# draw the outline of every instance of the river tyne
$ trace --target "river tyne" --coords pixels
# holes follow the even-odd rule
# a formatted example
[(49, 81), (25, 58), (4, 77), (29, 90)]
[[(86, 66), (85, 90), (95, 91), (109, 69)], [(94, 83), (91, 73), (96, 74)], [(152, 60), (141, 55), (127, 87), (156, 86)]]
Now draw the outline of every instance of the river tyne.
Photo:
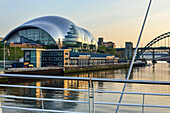
[[(130, 78), (132, 80), (139, 80), (162, 81), (170, 81), (170, 64), (163, 62), (159, 62), (154, 66), (138, 67), (134, 68)], [(30, 80), (22, 78), (18, 79), (8, 78), (8, 84), (13, 84), (31, 86), (35, 86), (54, 87), (59, 88), (82, 89), (88, 89), (88, 82), (84, 81), (70, 80), (64, 80), (66, 81), (60, 80), (51, 79), (43, 80)], [(43, 97), (46, 98), (64, 99), (84, 101), (88, 101), (88, 92), (63, 91), (43, 90)], [(125, 79), (128, 71), (128, 69), (119, 69), (117, 70), (112, 70), (92, 72), (82, 73), (80, 74), (66, 75), (64, 76), (81, 77), (107, 78), (112, 79)], [(125, 92), (134, 92), (157, 93), (161, 93), (170, 94), (170, 86), (166, 85), (139, 84), (134, 84), (128, 83)], [(84, 112), (88, 112), (88, 104), (74, 103), (60, 102), (56, 102), (44, 101), (44, 109), (50, 109), (67, 111)], [(40, 89), (15, 88), (9, 88), (1, 87), (0, 91), (0, 95), (9, 95), (37, 97), (41, 98)], [(26, 107), (35, 108), (41, 108), (41, 101), (13, 99), (9, 99), (1, 98), (1, 105), (10, 106)], [(100, 82), (95, 82), (94, 84), (95, 90), (114, 91), (121, 91), (124, 84), (120, 83)], [(170, 96), (154, 96), (146, 95), (145, 98), (145, 104), (158, 105), (170, 105)], [(95, 101), (100, 102), (107, 102), (118, 103), (120, 96), (120, 94), (100, 93), (95, 93)], [(142, 95), (130, 95), (124, 94), (123, 98), (122, 103), (138, 104), (142, 104)], [(114, 113), (116, 106), (114, 105), (95, 105), (95, 113)], [(124, 106), (120, 106), (119, 113), (141, 113), (142, 109), (141, 107), (137, 107), (131, 106), (128, 107)], [(145, 113), (169, 113), (169, 108), (155, 108), (145, 107)], [(7, 109), (0, 109), (0, 113), (39, 113), (35, 111), (27, 111)]]

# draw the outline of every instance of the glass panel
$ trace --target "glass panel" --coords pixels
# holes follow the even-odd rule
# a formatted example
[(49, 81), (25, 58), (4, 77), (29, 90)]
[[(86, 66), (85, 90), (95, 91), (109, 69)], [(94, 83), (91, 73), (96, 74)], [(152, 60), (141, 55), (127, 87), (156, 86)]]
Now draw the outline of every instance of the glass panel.
[(56, 43), (52, 37), (46, 32), (40, 29), (32, 28), (33, 29), (21, 30), (20, 29), (19, 34), (21, 42), (21, 43), (25, 43), (30, 42), (33, 44), (42, 44), (47, 45), (52, 44), (56, 44)]
[(30, 61), (30, 51), (25, 51), (25, 61)]

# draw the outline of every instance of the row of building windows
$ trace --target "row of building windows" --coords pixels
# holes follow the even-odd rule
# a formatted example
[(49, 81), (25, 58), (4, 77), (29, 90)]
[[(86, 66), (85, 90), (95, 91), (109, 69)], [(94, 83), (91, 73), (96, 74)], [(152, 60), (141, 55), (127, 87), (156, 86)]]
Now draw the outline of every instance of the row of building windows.
[(42, 52), (42, 56), (62, 56), (62, 52)]
[(44, 58), (43, 56), (42, 61), (62, 61), (62, 57), (46, 57)]
[(114, 59), (106, 59), (108, 60), (104, 59), (78, 59), (80, 60), (76, 59), (71, 59), (70, 61), (70, 65), (93, 65), (100, 64), (98, 65), (103, 64), (109, 64), (114, 63)]
[(49, 66), (62, 66), (64, 64), (61, 62), (56, 63), (52, 62), (44, 62), (43, 61), (42, 66), (48, 67)]

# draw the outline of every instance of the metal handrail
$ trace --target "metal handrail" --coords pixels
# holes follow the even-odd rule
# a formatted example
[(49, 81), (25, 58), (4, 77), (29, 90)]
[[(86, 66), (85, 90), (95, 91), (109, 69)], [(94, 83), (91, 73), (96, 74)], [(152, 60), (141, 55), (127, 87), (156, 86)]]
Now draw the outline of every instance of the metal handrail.
[(53, 90), (64, 90), (71, 91), (84, 92), (88, 92), (88, 90), (80, 89), (70, 89), (62, 88), (48, 87), (43, 87), (31, 86), (17, 85), (12, 85), (4, 84), (0, 84), (0, 87), (11, 87), (20, 88), (24, 88), (37, 89), (37, 88), (40, 89)]
[[(88, 90), (82, 89), (71, 89), (61, 88), (47, 87), (43, 87), (31, 86), (17, 85), (12, 85), (4, 84), (0, 84), (0, 87), (9, 87), (22, 88), (26, 88), (37, 89), (52, 90), (65, 90), (69, 91), (84, 92), (88, 92)], [(145, 94), (143, 95), (151, 95), (166, 96), (170, 96), (170, 94), (155, 93), (151, 93), (137, 92), (128, 92), (114, 91), (110, 91), (98, 90), (94, 90), (94, 92), (103, 93), (113, 93), (122, 94), (120, 93), (126, 94), (130, 94), (141, 95)]]
[(166, 106), (156, 105), (148, 105), (144, 104), (146, 105), (140, 104), (132, 104), (120, 103), (116, 103), (102, 102), (94, 102), (94, 104), (98, 104), (107, 105), (113, 105), (126, 106), (130, 106), (143, 107), (151, 107), (164, 108), (170, 108), (170, 106)]
[(52, 101), (65, 102), (78, 103), (83, 103), (87, 104), (90, 102), (86, 101), (79, 101), (71, 100), (57, 99), (46, 98), (42, 98), (28, 97), (15, 96), (5, 95), (0, 95), (0, 97), (6, 98), (17, 99), (21, 99), (34, 100), (48, 101)]
[(56, 110), (46, 109), (42, 109), (28, 108), (19, 107), (7, 106), (0, 106), (0, 108), (10, 109), (23, 110), (32, 111), (36, 111), (49, 112), (62, 113), (87, 113), (85, 112), (78, 112), (64, 111)]
[[(52, 110), (44, 109), (44, 101), (49, 101), (68, 102), (79, 103), (88, 104), (89, 106), (89, 113), (94, 113), (95, 111), (95, 104), (106, 105), (110, 105), (127, 106), (131, 106), (142, 107), (142, 113), (144, 112), (144, 107), (149, 107), (166, 108), (170, 108), (170, 106), (162, 105), (149, 105), (144, 103), (145, 99), (145, 95), (165, 96), (170, 96), (170, 94), (156, 93), (135, 92), (130, 92), (112, 91), (98, 90), (94, 90), (94, 82), (98, 82), (96, 81), (103, 82), (124, 83), (146, 84), (151, 84), (166, 85), (170, 85), (170, 82), (168, 81), (153, 81), (135, 80), (131, 80), (113, 79), (95, 78), (76, 77), (72, 77), (56, 76), (50, 76), (32, 75), (20, 75), (4, 74), (0, 74), (0, 77), (17, 77), (36, 78), (42, 78), (42, 79), (46, 78), (62, 80), (74, 80), (87, 81), (88, 83), (88, 90), (86, 89), (70, 89), (64, 88), (46, 87), (29, 86), (19, 85), (14, 85), (4, 84), (0, 84), (0, 87), (22, 88), (40, 89), (41, 91), (41, 97), (38, 98), (34, 97), (27, 97), (8, 95), (0, 95), (0, 98), (18, 99), (31, 100), (37, 100), (41, 101), (42, 105), (42, 109), (28, 108), (19, 107), (7, 106), (0, 106), (0, 108), (4, 108), (26, 110), (38, 111), (55, 112), (72, 112), (70, 111), (66, 111)], [(94, 93), (106, 93), (123, 94), (142, 95), (143, 97), (143, 103), (141, 104), (136, 104), (120, 103), (102, 102), (95, 102), (95, 100)], [(65, 99), (44, 98), (43, 99), (42, 90), (43, 90), (57, 90), (61, 91), (63, 90), (79, 92), (88, 92), (88, 100), (86, 101), (73, 100)], [(91, 100), (92, 98), (92, 102)], [(92, 105), (92, 109), (91, 107)]]
[(113, 91), (106, 91), (98, 90), (94, 90), (94, 92), (103, 93), (112, 93), (123, 94), (121, 93), (126, 94), (140, 95), (149, 95), (162, 96), (170, 96), (170, 94), (156, 93), (150, 93), (136, 92), (127, 92)]

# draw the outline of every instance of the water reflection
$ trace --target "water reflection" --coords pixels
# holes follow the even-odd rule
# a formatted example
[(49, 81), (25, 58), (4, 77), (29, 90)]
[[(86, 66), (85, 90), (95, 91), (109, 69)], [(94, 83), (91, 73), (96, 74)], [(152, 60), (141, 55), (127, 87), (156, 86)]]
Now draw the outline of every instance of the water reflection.
[[(48, 79), (38, 80), (22, 79), (22, 80), (10, 78), (8, 82), (12, 84), (35, 86), (40, 87), (40, 86), (49, 87), (61, 88), (80, 89), (87, 89), (88, 87), (88, 82), (84, 81), (74, 80), (68, 80), (62, 81), (64, 80)], [(170, 81), (170, 69), (169, 71), (170, 65), (168, 64), (158, 64), (160, 63), (156, 64), (154, 68), (147, 66), (149, 67), (140, 67), (134, 68), (131, 74), (130, 79), (137, 80), (145, 80)], [(65, 91), (55, 90), (43, 90), (43, 97), (46, 98), (50, 98), (63, 99), (83, 101), (88, 101), (88, 93), (78, 92), (74, 91), (70, 91), (64, 90)], [(126, 79), (127, 73), (128, 73), (128, 69), (118, 69), (120, 70), (115, 70), (92, 72), (70, 75), (66, 75), (64, 76), (83, 77), (106, 78), (113, 79)], [(45, 101), (44, 104), (45, 109), (54, 109), (61, 110), (87, 112), (88, 110), (88, 106), (89, 105), (85, 104), (62, 102), (55, 102)], [(143, 92), (164, 93), (170, 93), (170, 87), (166, 86), (151, 85), (129, 84), (127, 84), (126, 92), (127, 91)], [(19, 88), (8, 88), (2, 87), (0, 90), (1, 95), (5, 95), (28, 96), (40, 98), (41, 98), (41, 91), (39, 88), (35, 89)], [(3, 99), (3, 105), (17, 106), (24, 107), (30, 107), (41, 108), (41, 101), (36, 100), (34, 101), (30, 100), (10, 99)], [(118, 83), (96, 82), (95, 82), (94, 86), (96, 90), (121, 91), (123, 84)], [(95, 96), (95, 101), (112, 102), (118, 102), (119, 97), (120, 95), (100, 93), (96, 93)], [(168, 99), (170, 99), (169, 97), (167, 98), (162, 98), (164, 97), (154, 99), (154, 98), (149, 96), (147, 97), (146, 98), (146, 103), (151, 104), (155, 103), (159, 104), (160, 103), (164, 105), (168, 104)], [(142, 102), (141, 97), (134, 96), (130, 95), (130, 96), (125, 95), (123, 99), (123, 102), (132, 103), (138, 103), (140, 104)], [(109, 113), (113, 112), (114, 109), (115, 111), (115, 106), (100, 106), (96, 105), (96, 112), (98, 113), (102, 113), (106, 112)], [(132, 109), (121, 107), (122, 112), (141, 112), (141, 109)], [(3, 109), (3, 113), (11, 113), (14, 111), (10, 110)], [(147, 112), (151, 112), (148, 109)], [(152, 110), (154, 111), (152, 112), (158, 112), (156, 111)], [(30, 112), (26, 112), (24, 113), (28, 113)], [(166, 112), (166, 109), (165, 111), (162, 112)]]

